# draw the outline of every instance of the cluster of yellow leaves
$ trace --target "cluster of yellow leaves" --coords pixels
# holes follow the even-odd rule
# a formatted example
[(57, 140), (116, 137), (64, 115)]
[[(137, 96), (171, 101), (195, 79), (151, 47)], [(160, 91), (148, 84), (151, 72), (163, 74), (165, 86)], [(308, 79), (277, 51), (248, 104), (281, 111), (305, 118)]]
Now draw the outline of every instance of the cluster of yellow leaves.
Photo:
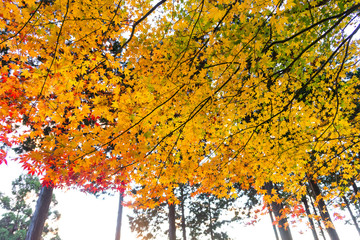
[(0, 17), (0, 47), (9, 49), (0, 56), (13, 64), (1, 67), (1, 74), (10, 75), (15, 71), (27, 80), (20, 83), (25, 99), (20, 99), (27, 125), (33, 128), (29, 136), (38, 144), (35, 150), (26, 154), (23, 161), (30, 162), (40, 172), (46, 172), (45, 179), (59, 185), (75, 185), (97, 189), (116, 188), (121, 184), (141, 186), (136, 196), (141, 204), (153, 205), (146, 200), (156, 196), (164, 200), (173, 197), (173, 189), (182, 183), (201, 184), (199, 191), (215, 193), (219, 196), (229, 196), (234, 183), (240, 183), (243, 188), (255, 187), (260, 193), (265, 183), (271, 182), (282, 185), (283, 191), (295, 195), (298, 200), (307, 192), (303, 185), (306, 175), (316, 178), (340, 173), (342, 181), (339, 185), (345, 185), (358, 176), (359, 166), (354, 154), (359, 151), (359, 117), (353, 112), (359, 102), (356, 78), (346, 79), (345, 73), (356, 71), (358, 43), (351, 38), (359, 28), (358, 24), (350, 34), (343, 33), (348, 24), (356, 22), (358, 17), (353, 15), (360, 7), (348, 1), (329, 1), (325, 4), (309, 5), (308, 1), (235, 1), (117, 1), (13, 1), (3, 0), (1, 4), (6, 10)]

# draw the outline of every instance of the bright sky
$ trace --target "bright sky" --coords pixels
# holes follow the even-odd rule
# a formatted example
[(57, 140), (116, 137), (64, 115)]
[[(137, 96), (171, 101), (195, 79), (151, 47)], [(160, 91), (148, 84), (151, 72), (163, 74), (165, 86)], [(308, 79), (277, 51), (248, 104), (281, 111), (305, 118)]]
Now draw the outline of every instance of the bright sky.
[[(58, 223), (60, 236), (63, 240), (114, 240), (118, 206), (118, 195), (112, 196), (102, 196), (98, 198), (91, 195), (72, 190), (67, 191), (59, 190), (55, 190), (56, 197), (59, 203), (57, 208), (62, 215)], [(270, 240), (275, 238), (269, 216), (265, 215), (255, 226), (248, 226), (238, 225), (233, 228), (229, 228), (229, 234), (235, 240), (245, 239), (258, 240)], [(7, 165), (0, 165), (0, 191), (9, 193), (11, 188), (11, 183), (16, 177), (20, 175), (22, 171), (20, 166), (15, 162), (10, 160)], [(354, 226), (346, 225), (339, 221), (334, 222), (341, 240), (351, 240), (360, 239), (358, 234)], [(122, 232), (122, 240), (136, 240), (135, 234), (131, 233), (128, 223), (128, 219), (126, 215), (131, 213), (131, 210), (124, 208)], [(292, 229), (292, 233), (294, 240), (304, 240), (313, 239), (310, 229), (297, 227)], [(298, 233), (302, 230), (303, 234)]]

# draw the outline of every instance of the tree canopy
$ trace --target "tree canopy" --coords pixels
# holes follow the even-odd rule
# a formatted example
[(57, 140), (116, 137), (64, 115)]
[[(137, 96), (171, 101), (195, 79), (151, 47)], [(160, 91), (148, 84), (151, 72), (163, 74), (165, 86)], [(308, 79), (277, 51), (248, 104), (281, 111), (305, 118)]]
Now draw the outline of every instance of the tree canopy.
[[(1, 0), (1, 8), (7, 10), (0, 14), (1, 81), (0, 93), (1, 141), (5, 144), (22, 142), (33, 143), (30, 149), (18, 158), (28, 172), (42, 175), (44, 184), (52, 186), (79, 186), (86, 190), (122, 189), (139, 186), (136, 196), (138, 206), (152, 207), (166, 200), (178, 203), (173, 190), (180, 184), (201, 184), (193, 194), (212, 193), (220, 197), (236, 197), (235, 182), (243, 189), (255, 188), (257, 192), (265, 194), (264, 185), (269, 182), (280, 185), (289, 204), (299, 201), (307, 193), (305, 183), (336, 174), (338, 178), (327, 192), (325, 199), (344, 193), (353, 180), (359, 178), (359, 78), (355, 75), (346, 75), (358, 67), (359, 40), (355, 37), (360, 27), (359, 16), (360, 0), (290, 0), (284, 1), (244, 0), (222, 1), (203, 0), (175, 1), (123, 0), (61, 1), (51, 0), (31, 1)], [(280, 197), (276, 194), (265, 197), (265, 201), (275, 201)]]

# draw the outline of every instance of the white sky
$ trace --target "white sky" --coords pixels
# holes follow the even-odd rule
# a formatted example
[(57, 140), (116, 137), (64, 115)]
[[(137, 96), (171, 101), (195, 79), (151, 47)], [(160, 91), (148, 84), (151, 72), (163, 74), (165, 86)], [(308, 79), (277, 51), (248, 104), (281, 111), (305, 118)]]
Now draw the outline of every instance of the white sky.
[[(54, 192), (59, 203), (56, 208), (61, 213), (61, 217), (58, 223), (60, 237), (64, 240), (114, 240), (118, 206), (118, 195), (112, 196), (102, 196), (98, 198), (91, 195), (72, 190), (67, 191), (56, 189)], [(229, 228), (229, 235), (236, 240), (244, 239), (259, 240), (270, 240), (275, 238), (269, 216), (265, 215), (261, 221), (254, 226), (248, 226), (238, 225), (233, 228)], [(9, 160), (7, 165), (4, 164), (0, 165), (0, 192), (9, 193), (11, 188), (11, 182), (20, 175), (22, 171), (20, 166), (13, 161)], [(345, 225), (340, 221), (335, 221), (335, 225), (341, 240), (351, 240), (360, 239), (358, 234), (354, 226)], [(131, 213), (131, 210), (124, 208), (122, 232), (122, 240), (136, 240), (135, 234), (131, 233), (128, 222), (127, 214)], [(303, 240), (313, 239), (311, 231), (303, 226), (291, 229), (294, 240)], [(178, 231), (178, 237), (181, 237)], [(303, 234), (299, 233), (302, 230)]]

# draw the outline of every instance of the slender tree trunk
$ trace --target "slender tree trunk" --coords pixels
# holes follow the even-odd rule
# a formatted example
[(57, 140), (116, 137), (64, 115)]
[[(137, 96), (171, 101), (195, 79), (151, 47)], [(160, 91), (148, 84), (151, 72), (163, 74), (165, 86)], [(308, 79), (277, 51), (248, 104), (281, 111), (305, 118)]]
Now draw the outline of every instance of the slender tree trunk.
[(210, 236), (211, 238), (209, 239), (214, 240), (213, 225), (212, 218), (211, 205), (210, 196), (208, 196), (208, 206), (209, 220)]
[(309, 209), (309, 206), (305, 195), (304, 197), (303, 195), (302, 199), (303, 205), (304, 203), (306, 213), (308, 217), (309, 222), (311, 227), (312, 235), (313, 233), (314, 240), (319, 240), (319, 239), (316, 232), (315, 225), (312, 218), (310, 217), (311, 213)]
[(352, 184), (355, 194), (359, 193), (358, 192), (358, 188), (354, 180)]
[[(324, 240), (326, 240), (326, 239), (322, 226), (321, 227), (321, 223), (318, 219), (317, 222), (320, 230), (320, 232)], [(310, 200), (315, 216), (316, 215), (318, 215), (316, 209), (316, 207), (315, 207), (312, 199), (310, 195)], [(308, 191), (309, 195), (311, 194), (309, 193)]]
[(121, 230), (122, 222), (123, 206), (123, 197), (124, 197), (122, 192), (120, 192), (119, 200), (118, 211), (117, 220), (116, 233), (115, 240), (120, 240), (121, 238)]
[(169, 210), (168, 219), (169, 217), (169, 240), (176, 240), (176, 233), (175, 216), (175, 205), (173, 204), (168, 204)]
[(267, 205), (268, 211), (269, 211), (269, 215), (271, 220), (272, 225), (276, 239), (277, 240), (279, 240), (279, 237), (277, 232), (276, 227), (274, 224), (274, 219), (272, 214), (273, 214), (269, 205)]
[[(283, 216), (282, 217), (281, 210), (283, 209), (283, 205), (276, 202), (272, 202), (271, 204), (271, 208), (275, 216), (279, 221), (278, 227), (280, 235), (282, 240), (292, 240), (292, 237), (289, 225), (288, 226), (287, 218)], [(270, 196), (273, 196), (272, 191), (272, 189), (274, 189), (272, 182), (269, 182), (265, 184), (265, 188)]]
[(186, 240), (186, 227), (185, 216), (185, 212), (184, 208), (185, 200), (183, 185), (180, 185), (181, 197), (181, 224), (182, 230), (183, 240)]
[(350, 207), (348, 200), (347, 201), (346, 197), (343, 197), (343, 199), (349, 212), (355, 226), (357, 230), (359, 235), (360, 235), (360, 229), (356, 219)]
[[(352, 186), (354, 191), (355, 197), (358, 193), (358, 188), (355, 182), (355, 180), (352, 181)], [(355, 199), (354, 202), (354, 206), (356, 207), (357, 211), (360, 211), (360, 208), (358, 202), (359, 204), (359, 198), (357, 198), (357, 202)]]
[[(309, 177), (308, 181), (309, 180), (310, 187), (314, 195), (314, 197), (316, 200), (319, 196), (320, 198), (318, 202), (318, 206), (320, 214), (321, 217), (325, 225), (326, 230), (329, 235), (331, 240), (339, 240), (339, 237), (334, 226), (329, 213), (328, 211), (325, 203), (321, 197), (321, 193), (320, 189), (316, 183), (311, 179)], [(326, 223), (330, 223), (330, 227), (329, 224)]]
[(39, 197), (37, 201), (36, 208), (31, 220), (30, 224), (25, 240), (40, 240), (43, 230), (45, 222), (48, 216), (49, 208), (52, 198), (53, 188), (49, 187), (42, 187)]

